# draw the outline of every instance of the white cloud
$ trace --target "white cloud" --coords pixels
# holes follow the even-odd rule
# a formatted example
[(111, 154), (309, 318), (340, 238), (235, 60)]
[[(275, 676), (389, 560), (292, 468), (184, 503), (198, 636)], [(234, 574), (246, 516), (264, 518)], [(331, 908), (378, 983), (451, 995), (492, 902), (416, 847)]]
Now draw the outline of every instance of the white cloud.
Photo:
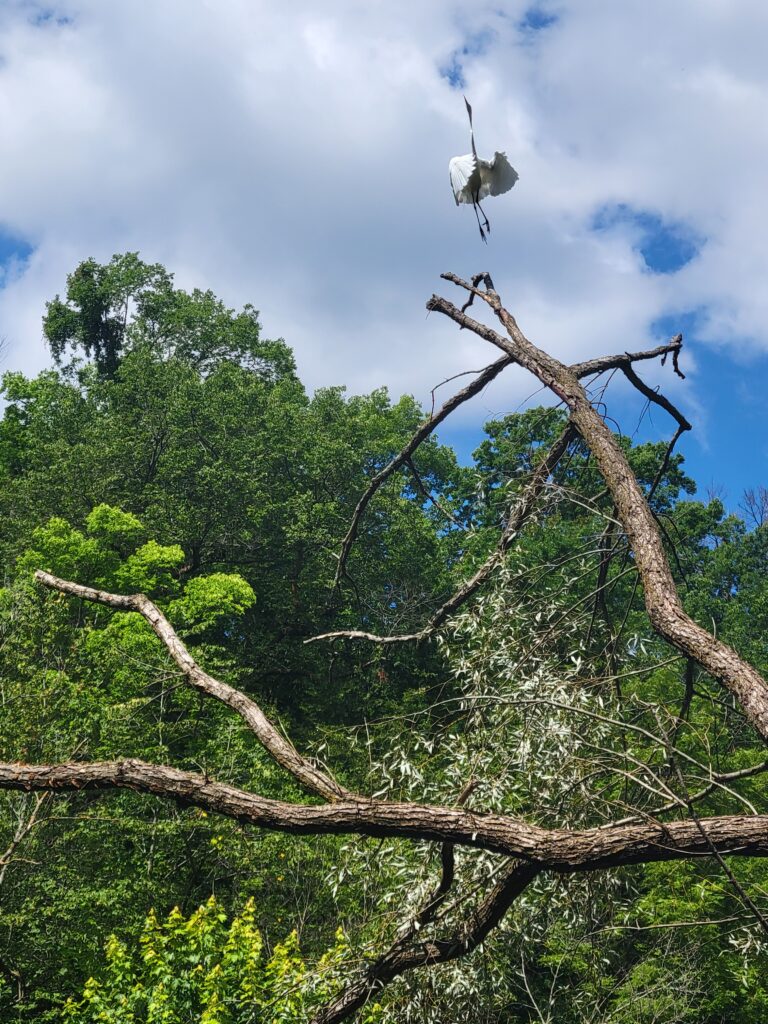
[[(0, 163), (0, 225), (36, 246), (27, 270), (0, 290), (0, 333), (10, 343), (5, 365), (37, 371), (47, 359), (39, 336), (42, 309), (80, 259), (133, 249), (175, 271), (180, 285), (210, 287), (234, 306), (251, 300), (261, 311), (266, 335), (283, 336), (295, 348), (303, 378), (311, 386), (343, 382), (358, 391), (385, 384), (426, 397), (436, 381), (496, 356), (423, 308), (443, 270), (488, 270), (530, 337), (567, 360), (647, 344), (652, 323), (665, 313), (706, 307), (709, 340), (768, 348), (768, 293), (762, 284), (768, 253), (766, 189), (768, 71), (762, 54), (768, 33), (768, 9), (758, 0), (624, 0), (564, 0), (552, 6), (558, 21), (539, 32), (519, 30), (526, 3), (502, 0), (497, 4), (312, 2), (73, 0), (65, 9), (72, 23), (34, 22), (39, 4), (7, 0), (0, 10), (0, 122), (3, 126), (3, 159)], [(505, 148), (521, 177), (512, 194), (487, 202), (492, 228), (489, 247), (482, 247), (470, 208), (454, 208), (447, 181), (448, 157), (467, 150), (467, 129), (461, 96), (439, 72), (458, 59), (474, 109), (479, 151)], [(596, 233), (590, 228), (596, 209), (617, 202), (684, 224), (707, 242), (694, 260), (673, 276), (648, 274), (631, 227)], [(491, 398), (497, 411), (533, 390), (520, 374), (495, 387)]]

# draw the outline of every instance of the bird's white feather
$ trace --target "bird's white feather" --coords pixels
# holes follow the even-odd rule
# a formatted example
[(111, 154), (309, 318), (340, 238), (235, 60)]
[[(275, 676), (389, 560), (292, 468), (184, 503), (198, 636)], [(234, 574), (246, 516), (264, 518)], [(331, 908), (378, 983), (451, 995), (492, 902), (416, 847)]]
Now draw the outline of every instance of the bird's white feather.
[(479, 199), (502, 194), (510, 190), (519, 178), (518, 174), (509, 163), (505, 153), (497, 151), (491, 161), (478, 160), (478, 166), (480, 177)]
[(469, 188), (470, 182), (476, 170), (476, 158), (472, 153), (452, 158), (449, 163), (449, 172), (451, 187), (457, 204), (462, 203), (471, 203), (473, 199)]

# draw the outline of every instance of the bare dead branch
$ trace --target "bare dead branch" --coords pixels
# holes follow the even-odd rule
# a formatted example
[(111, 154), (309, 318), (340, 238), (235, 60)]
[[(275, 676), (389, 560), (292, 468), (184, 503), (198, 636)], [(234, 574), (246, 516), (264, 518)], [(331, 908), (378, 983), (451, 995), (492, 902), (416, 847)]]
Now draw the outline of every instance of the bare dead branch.
[(691, 425), (683, 415), (663, 394), (647, 385), (634, 370), (629, 362), (621, 367), (622, 371), (631, 384), (646, 397), (648, 401), (658, 405), (676, 420), (681, 432), (692, 429)]
[(744, 491), (743, 497), (740, 507), (747, 517), (752, 520), (754, 527), (758, 528), (764, 525), (768, 520), (768, 488), (762, 485), (755, 489), (751, 488)]
[(570, 368), (532, 344), (525, 336), (510, 313), (503, 306), (487, 274), (484, 278), (485, 290), (481, 290), (453, 275), (441, 275), (486, 301), (508, 333), (506, 339), (468, 316), (446, 299), (434, 295), (427, 304), (427, 308), (444, 314), (462, 327), (467, 327), (500, 348), (533, 374), (566, 404), (573, 424), (591, 451), (606, 482), (632, 549), (643, 586), (645, 606), (652, 625), (663, 638), (696, 661), (735, 696), (753, 726), (764, 740), (768, 740), (768, 685), (761, 675), (732, 649), (693, 621), (682, 608), (656, 522), (640, 487), (612, 433), (592, 406), (578, 379)]
[(238, 690), (212, 677), (200, 668), (159, 608), (143, 594), (125, 595), (114, 594), (60, 579), (39, 569), (34, 577), (47, 587), (66, 594), (102, 604), (117, 610), (134, 612), (143, 616), (193, 688), (221, 702), (240, 715), (275, 761), (288, 771), (309, 790), (328, 800), (339, 800), (353, 796), (332, 778), (301, 756), (289, 740), (280, 734), (261, 709), (257, 703)]
[(427, 631), (428, 627), (413, 633), (403, 634), (382, 635), (359, 630), (344, 630), (332, 631), (304, 639), (304, 644), (342, 639), (366, 641), (380, 645), (390, 645), (402, 643), (418, 642), (424, 639), (429, 635)]
[[(667, 344), (648, 350), (632, 353), (627, 352), (610, 356), (600, 357), (571, 365), (572, 372), (579, 378), (599, 374), (611, 369), (624, 369), (636, 362), (661, 357), (663, 363), (667, 355), (671, 353), (676, 358), (682, 349), (683, 340), (682, 335), (678, 334)], [(676, 374), (685, 380), (684, 376), (675, 362), (674, 367)]]
[(680, 425), (668, 445), (663, 459), (649, 489), (647, 497), (649, 503), (654, 495), (669, 465), (670, 459), (677, 442), (684, 431), (691, 428)]

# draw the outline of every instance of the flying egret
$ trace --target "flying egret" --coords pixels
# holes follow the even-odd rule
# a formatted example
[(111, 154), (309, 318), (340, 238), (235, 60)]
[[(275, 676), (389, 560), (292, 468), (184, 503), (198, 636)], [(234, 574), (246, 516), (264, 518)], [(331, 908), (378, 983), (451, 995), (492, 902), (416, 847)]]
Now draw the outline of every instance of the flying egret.
[[(475, 212), (481, 237), (486, 242), (486, 232), (491, 232), (488, 219), (480, 204), (481, 199), (502, 194), (510, 190), (518, 179), (518, 174), (509, 163), (504, 152), (495, 152), (493, 159), (489, 161), (478, 159), (475, 146), (472, 121), (472, 108), (465, 96), (464, 98), (470, 124), (471, 153), (452, 158), (449, 163), (449, 173), (451, 186), (457, 205), (461, 203), (472, 203)], [(480, 213), (484, 219), (481, 223)]]

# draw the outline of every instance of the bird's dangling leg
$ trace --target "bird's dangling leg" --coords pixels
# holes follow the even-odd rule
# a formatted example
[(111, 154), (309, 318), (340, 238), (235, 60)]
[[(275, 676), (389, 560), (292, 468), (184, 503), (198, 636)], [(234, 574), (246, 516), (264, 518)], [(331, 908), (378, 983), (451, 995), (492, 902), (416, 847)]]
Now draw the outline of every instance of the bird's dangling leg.
[(485, 233), (482, 228), (482, 224), (480, 222), (480, 216), (477, 210), (477, 204), (473, 202), (472, 208), (475, 212), (475, 217), (477, 217), (477, 226), (480, 232), (480, 237), (486, 246), (488, 241), (485, 237)]
[(484, 226), (487, 233), (490, 234), (490, 224), (487, 217), (480, 204), (479, 197), (476, 201), (477, 207), (482, 215), (484, 222)]
[(489, 242), (485, 237), (485, 232), (482, 228), (482, 224), (480, 220), (480, 214), (476, 211), (480, 210), (488, 232), (490, 229), (490, 224), (488, 224), (488, 220), (481, 208), (479, 203), (475, 200), (472, 200), (472, 208), (475, 212), (475, 216), (477, 219), (477, 226), (480, 233), (480, 237), (486, 246)]

